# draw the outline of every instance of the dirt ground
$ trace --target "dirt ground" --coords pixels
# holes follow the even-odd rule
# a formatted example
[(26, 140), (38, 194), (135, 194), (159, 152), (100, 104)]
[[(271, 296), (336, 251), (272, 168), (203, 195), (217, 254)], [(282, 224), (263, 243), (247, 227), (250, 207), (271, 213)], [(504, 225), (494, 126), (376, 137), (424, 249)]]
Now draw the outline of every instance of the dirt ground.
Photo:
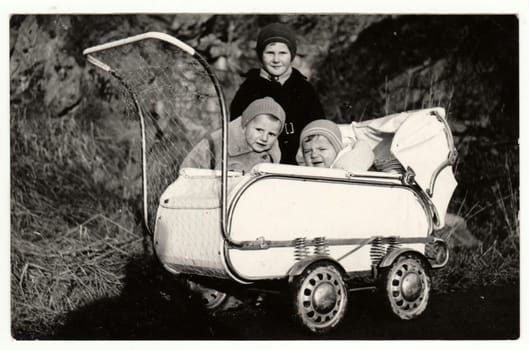
[[(417, 319), (405, 321), (394, 318), (390, 312), (382, 306), (378, 294), (366, 291), (351, 293), (347, 312), (341, 324), (328, 334), (320, 335), (310, 334), (293, 321), (283, 303), (273, 298), (267, 299), (260, 305), (244, 305), (236, 309), (218, 312), (213, 316), (208, 313), (182, 288), (168, 288), (169, 279), (158, 276), (145, 276), (129, 271), (134, 278), (130, 278), (123, 292), (119, 297), (103, 299), (71, 313), (65, 326), (45, 339), (150, 340), (170, 339), (175, 340), (298, 340), (302, 339), (379, 340), (475, 340), (518, 339), (520, 332), (520, 299), (518, 286), (506, 286), (486, 287), (444, 294), (433, 292), (427, 310)], [(16, 339), (29, 339), (29, 335), (19, 334)]]

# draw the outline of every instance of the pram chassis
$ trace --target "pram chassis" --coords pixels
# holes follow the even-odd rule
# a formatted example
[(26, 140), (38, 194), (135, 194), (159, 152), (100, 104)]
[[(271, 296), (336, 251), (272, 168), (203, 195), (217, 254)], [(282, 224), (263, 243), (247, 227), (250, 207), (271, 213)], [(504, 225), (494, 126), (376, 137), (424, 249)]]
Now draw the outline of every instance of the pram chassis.
[[(218, 178), (220, 182), (220, 195), (218, 208), (209, 208), (206, 214), (216, 218), (218, 226), (211, 231), (218, 233), (217, 241), (213, 242), (221, 258), (209, 263), (208, 267), (194, 266), (190, 269), (185, 263), (201, 260), (185, 259), (183, 264), (171, 262), (165, 254), (165, 244), (177, 244), (170, 240), (181, 232), (171, 232), (174, 221), (164, 222), (173, 208), (164, 206), (168, 199), (161, 196), (153, 238), (156, 253), (164, 267), (170, 272), (193, 278), (194, 273), (200, 281), (217, 281), (213, 285), (238, 284), (239, 290), (252, 285), (265, 284), (269, 281), (286, 281), (293, 302), (296, 318), (312, 332), (325, 332), (335, 327), (342, 319), (347, 307), (348, 290), (366, 289), (373, 286), (350, 286), (348, 281), (355, 276), (369, 276), (386, 292), (386, 300), (394, 314), (402, 319), (409, 319), (419, 316), (426, 307), (431, 286), (429, 271), (446, 265), (449, 256), (447, 243), (432, 234), (442, 221), (436, 207), (431, 200), (437, 178), (444, 169), (454, 164), (457, 154), (447, 122), (436, 110), (429, 111), (443, 123), (447, 143), (450, 150), (447, 159), (439, 165), (430, 178), (429, 186), (424, 190), (416, 183), (413, 167), (408, 167), (404, 174), (382, 174), (374, 172), (323, 175), (295, 170), (291, 173), (285, 173), (274, 168), (259, 167), (235, 190), (228, 193), (227, 145), (229, 141), (227, 129), (229, 117), (222, 89), (215, 75), (203, 57), (191, 47), (173, 37), (163, 33), (150, 32), (87, 49), (83, 52), (90, 62), (120, 78), (112, 69), (92, 56), (95, 52), (148, 39), (162, 40), (194, 57), (206, 70), (217, 92), (222, 120), (222, 162)], [(350, 237), (346, 236), (334, 237), (294, 235), (285, 239), (269, 238), (262, 236), (252, 239), (234, 237), (233, 230), (238, 213), (240, 202), (249, 190), (266, 181), (284, 181), (316, 184), (325, 186), (329, 184), (353, 188), (362, 186), (387, 189), (407, 198), (415, 198), (418, 204), (415, 210), (423, 214), (420, 232), (426, 233), (417, 236), (383, 235), (371, 235), (366, 232), (360, 236)], [(293, 254), (289, 268), (281, 274), (276, 272), (269, 275), (249, 275), (240, 271), (240, 263), (231, 254), (258, 253), (284, 249)], [(147, 194), (144, 122), (141, 109), (133, 92), (129, 90), (137, 109), (142, 129), (142, 145), (144, 208), (144, 215), (147, 223)], [(350, 270), (344, 267), (342, 262), (362, 250), (368, 259), (363, 268)], [(328, 252), (336, 247), (347, 247), (334, 257)], [(436, 256), (426, 256), (428, 248), (436, 252)], [(416, 245), (422, 245), (424, 249), (417, 249)]]

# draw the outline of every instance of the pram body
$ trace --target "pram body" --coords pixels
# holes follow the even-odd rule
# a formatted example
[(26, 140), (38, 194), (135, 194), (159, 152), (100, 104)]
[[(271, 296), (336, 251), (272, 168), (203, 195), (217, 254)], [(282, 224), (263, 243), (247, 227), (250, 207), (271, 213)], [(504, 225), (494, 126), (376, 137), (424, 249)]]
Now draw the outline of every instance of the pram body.
[[(218, 278), (241, 284), (250, 284), (265, 280), (284, 279), (292, 280), (303, 273), (311, 264), (324, 262), (340, 271), (345, 280), (356, 275), (380, 275), (380, 270), (390, 268), (400, 256), (417, 256), (426, 269), (443, 267), (449, 258), (446, 244), (432, 235), (434, 231), (443, 227), (447, 207), (456, 184), (451, 168), (455, 155), (452, 138), (442, 107), (396, 114), (363, 122), (341, 125), (345, 143), (358, 138), (369, 142), (376, 154), (393, 154), (405, 170), (401, 173), (371, 171), (352, 173), (339, 169), (325, 169), (275, 164), (258, 164), (249, 174), (233, 173), (228, 174), (226, 237), (222, 233), (220, 202), (220, 171), (199, 169), (181, 169), (179, 178), (162, 194), (158, 210), (154, 238), (156, 253), (166, 269), (174, 273)], [(438, 249), (435, 257), (425, 255), (427, 244), (443, 250), (441, 255)], [(326, 328), (316, 324), (307, 325), (315, 332)], [(395, 312), (402, 318), (413, 318), (415, 314)], [(390, 149), (376, 149), (381, 144), (389, 145)]]
[[(376, 171), (353, 173), (338, 169), (323, 169), (275, 164), (258, 164), (247, 174), (229, 172), (226, 165), (228, 137), (227, 128), (229, 118), (221, 86), (206, 59), (188, 45), (165, 33), (150, 32), (88, 48), (82, 52), (91, 63), (115, 77), (132, 102), (140, 122), (144, 220), (153, 238), (154, 250), (162, 265), (171, 273), (217, 287), (234, 286), (243, 291), (257, 285), (286, 286), (297, 319), (312, 332), (325, 332), (337, 326), (346, 313), (349, 291), (376, 287), (384, 292), (386, 303), (395, 315), (405, 320), (420, 316), (427, 306), (431, 287), (430, 271), (446, 265), (449, 255), (447, 244), (434, 233), (443, 227), (445, 214), (456, 184), (452, 168), (457, 155), (443, 108), (434, 108), (406, 112), (340, 126), (344, 143), (362, 140), (369, 143), (375, 154)], [(195, 134), (220, 125), (223, 137), (221, 170), (180, 169), (176, 180), (168, 186), (183, 152), (198, 141)], [(208, 305), (212, 308), (219, 305), (226, 295), (219, 291), (217, 300)], [(212, 118), (200, 113), (205, 108)], [(218, 101), (218, 112), (214, 100)]]

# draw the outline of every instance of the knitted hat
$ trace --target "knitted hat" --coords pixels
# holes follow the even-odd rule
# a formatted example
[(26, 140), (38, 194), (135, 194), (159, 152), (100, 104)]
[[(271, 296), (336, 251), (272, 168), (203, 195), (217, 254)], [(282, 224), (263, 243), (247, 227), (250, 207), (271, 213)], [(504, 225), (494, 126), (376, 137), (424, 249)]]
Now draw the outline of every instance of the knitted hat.
[(291, 28), (287, 25), (282, 23), (271, 23), (263, 28), (259, 33), (257, 39), (256, 50), (259, 60), (263, 59), (262, 58), (262, 54), (264, 50), (267, 45), (273, 42), (279, 42), (283, 43), (287, 45), (290, 51), (292, 61), (295, 57), (297, 49), (296, 38), (295, 34)]
[(338, 154), (343, 148), (342, 137), (341, 132), (337, 124), (329, 120), (322, 119), (318, 119), (306, 125), (302, 131), (300, 137), (300, 147), (302, 150), (302, 145), (304, 140), (308, 137), (314, 135), (321, 135), (326, 137), (333, 147)]
[(282, 132), (285, 122), (285, 113), (283, 109), (273, 98), (269, 97), (263, 97), (265, 98), (258, 99), (249, 104), (247, 108), (243, 112), (241, 118), (241, 124), (244, 128), (252, 119), (261, 114), (266, 114), (271, 115), (277, 118), (281, 123), (281, 130)]

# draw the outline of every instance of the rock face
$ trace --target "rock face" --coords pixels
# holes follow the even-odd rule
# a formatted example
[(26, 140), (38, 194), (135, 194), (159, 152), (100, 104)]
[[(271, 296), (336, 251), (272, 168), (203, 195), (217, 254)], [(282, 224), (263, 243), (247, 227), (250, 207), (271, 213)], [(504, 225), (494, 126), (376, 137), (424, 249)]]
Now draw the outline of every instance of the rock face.
[(348, 121), (440, 104), (452, 112), (455, 120), (465, 120), (470, 124), (485, 128), (496, 122), (498, 112), (511, 121), (517, 120), (517, 19), (513, 16), (385, 16), (325, 15), (271, 16), (231, 15), (221, 16), (197, 15), (133, 16), (16, 16), (11, 19), (11, 53), (10, 68), (12, 96), (17, 96), (34, 85), (43, 95), (43, 103), (52, 116), (61, 115), (81, 102), (81, 81), (86, 78), (86, 63), (80, 52), (86, 47), (146, 31), (157, 30), (173, 34), (198, 49), (217, 69), (229, 102), (241, 80), (240, 75), (250, 68), (259, 66), (254, 51), (256, 34), (263, 24), (277, 20), (287, 22), (298, 30), (299, 54), (294, 64), (315, 83), (330, 118), (340, 121)]
[(324, 94), (328, 106), (334, 108), (330, 113), (346, 120), (362, 118), (442, 104), (456, 119), (483, 123), (483, 127), (489, 127), (494, 121), (494, 112), (503, 111), (502, 116), (509, 110), (513, 115), (507, 116), (513, 121), (517, 118), (516, 101), (508, 94), (517, 92), (516, 80), (518, 75), (517, 56), (517, 19), (512, 16), (399, 16), (385, 18), (371, 25), (361, 32), (355, 40), (347, 44), (336, 40), (330, 44), (330, 52), (319, 69), (317, 80), (321, 91), (325, 91), (336, 84), (336, 78), (340, 81), (340, 91), (333, 94)]
[[(162, 31), (180, 38), (201, 52), (211, 64), (220, 80), (228, 103), (244, 78), (240, 75), (259, 64), (255, 56), (255, 40), (259, 28), (272, 21), (285, 21), (297, 30), (300, 52), (294, 63), (315, 85), (329, 118), (339, 122), (365, 119), (405, 110), (442, 105), (448, 112), (448, 119), (454, 132), (460, 157), (457, 176), (459, 185), (456, 195), (457, 206), (466, 195), (468, 206), (481, 201), (493, 183), (503, 176), (506, 154), (513, 161), (509, 167), (514, 175), (511, 186), (518, 189), (518, 19), (514, 16), (404, 16), (370, 15), (242, 15), (184, 14), (180, 15), (88, 16), (53, 15), (45, 16), (12, 16), (10, 26), (10, 65), (11, 123), (23, 115), (28, 118), (78, 118), (91, 123), (110, 139), (125, 147), (120, 153), (133, 158), (138, 145), (137, 123), (129, 117), (119, 119), (126, 111), (110, 77), (99, 73), (81, 53), (87, 47), (149, 31)], [(138, 179), (139, 158), (123, 169), (123, 178)], [(218, 107), (212, 103), (202, 111), (206, 120), (208, 113), (218, 113)]]
[[(52, 116), (61, 116), (78, 105), (82, 100), (81, 85), (83, 74), (83, 69), (65, 49), (67, 42), (64, 31), (55, 32), (49, 28), (49, 24), (40, 23), (33, 17), (26, 17), (21, 21), (20, 26), (16, 32), (16, 40), (12, 40), (12, 52), (10, 65), (11, 81), (11, 91), (12, 97), (17, 97), (31, 89), (36, 85), (38, 86), (37, 92), (42, 96), (42, 113)], [(69, 18), (61, 18), (60, 26), (69, 26)]]

